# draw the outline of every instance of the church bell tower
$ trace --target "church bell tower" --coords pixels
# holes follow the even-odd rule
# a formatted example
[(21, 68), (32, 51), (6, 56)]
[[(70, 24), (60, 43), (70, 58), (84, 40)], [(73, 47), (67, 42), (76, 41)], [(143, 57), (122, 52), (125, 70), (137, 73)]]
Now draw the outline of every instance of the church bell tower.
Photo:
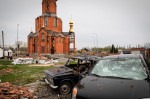
[(56, 9), (57, 11), (56, 6), (56, 4), (57, 0), (43, 0), (42, 3), (42, 13), (47, 13), (45, 12), (50, 13), (56, 14)]

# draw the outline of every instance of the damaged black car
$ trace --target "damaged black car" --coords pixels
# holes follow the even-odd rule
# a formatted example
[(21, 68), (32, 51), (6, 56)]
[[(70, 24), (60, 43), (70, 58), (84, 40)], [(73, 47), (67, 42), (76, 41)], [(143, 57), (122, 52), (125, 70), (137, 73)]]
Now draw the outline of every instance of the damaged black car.
[(53, 89), (57, 89), (60, 95), (61, 94), (68, 94), (72, 92), (72, 88), (73, 88), (75, 84), (77, 84), (79, 80), (81, 80), (84, 76), (85, 75), (87, 74), (89, 70), (91, 70), (96, 63), (100, 60), (100, 58), (95, 56), (91, 56), (87, 57), (76, 57), (68, 59), (68, 60), (65, 65), (65, 66), (55, 68), (46, 70), (44, 71), (45, 73), (45, 80)]
[(89, 74), (80, 81), (78, 83), (74, 88), (72, 94), (72, 99), (150, 99), (150, 83), (149, 70), (147, 65), (142, 55), (132, 55), (134, 54), (124, 55), (120, 55), (108, 56), (103, 59), (100, 60), (94, 67)]

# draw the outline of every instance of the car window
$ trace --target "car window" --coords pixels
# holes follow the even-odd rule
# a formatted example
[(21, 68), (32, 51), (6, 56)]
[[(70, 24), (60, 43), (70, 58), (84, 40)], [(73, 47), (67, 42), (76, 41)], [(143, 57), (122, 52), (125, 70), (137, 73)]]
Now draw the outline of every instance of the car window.
[(120, 77), (124, 78), (139, 79), (143, 79), (147, 78), (147, 75), (142, 64), (141, 59), (137, 58), (135, 59), (129, 58), (125, 58), (127, 59), (108, 59), (102, 60), (97, 63), (93, 69), (91, 73), (96, 74), (102, 76), (109, 76)]
[(77, 64), (78, 60), (79, 59), (70, 59), (70, 64)]
[(69, 59), (67, 63), (66, 62), (66, 66), (69, 66), (67, 67), (74, 65), (72, 66), (77, 66), (78, 62), (78, 59)]

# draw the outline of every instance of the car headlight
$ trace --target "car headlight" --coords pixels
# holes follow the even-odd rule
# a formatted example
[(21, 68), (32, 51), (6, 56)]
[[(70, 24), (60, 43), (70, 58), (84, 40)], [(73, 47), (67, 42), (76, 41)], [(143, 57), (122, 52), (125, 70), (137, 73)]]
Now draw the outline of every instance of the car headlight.
[(45, 78), (51, 83), (53, 83), (53, 78), (48, 75), (49, 74), (45, 74)]
[(53, 77), (52, 79), (49, 75), (47, 78), (52, 84), (53, 82)]
[(76, 99), (77, 92), (77, 88), (75, 86), (72, 92), (72, 99)]

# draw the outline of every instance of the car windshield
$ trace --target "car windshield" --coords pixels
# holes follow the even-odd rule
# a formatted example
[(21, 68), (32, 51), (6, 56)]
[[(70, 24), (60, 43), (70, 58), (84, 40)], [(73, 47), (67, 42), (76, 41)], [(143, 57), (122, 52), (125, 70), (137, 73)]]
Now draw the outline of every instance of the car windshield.
[(128, 78), (133, 79), (142, 80), (147, 78), (147, 75), (142, 64), (141, 59), (138, 58), (134, 59), (130, 58), (127, 58), (123, 59), (105, 59), (98, 62), (95, 66), (91, 72), (91, 74), (93, 74), (101, 76), (108, 76), (112, 77), (113, 75), (113, 77)]

